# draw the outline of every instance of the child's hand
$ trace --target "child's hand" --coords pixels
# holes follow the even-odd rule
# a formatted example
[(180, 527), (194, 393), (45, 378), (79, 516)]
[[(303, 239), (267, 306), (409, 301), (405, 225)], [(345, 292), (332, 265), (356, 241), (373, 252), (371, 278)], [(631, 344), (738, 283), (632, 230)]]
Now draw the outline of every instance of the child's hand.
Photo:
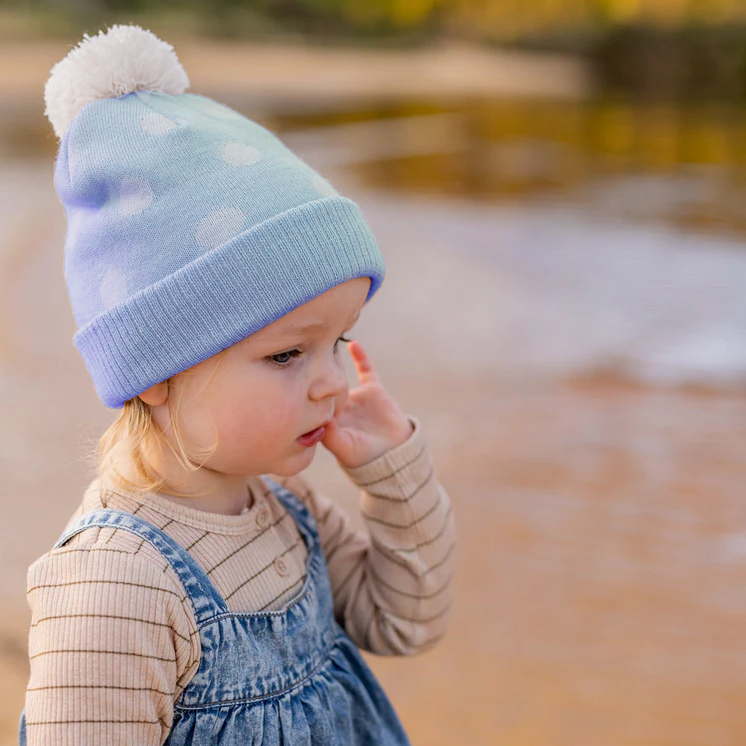
[(360, 385), (350, 390), (348, 399), (343, 409), (337, 413), (327, 427), (324, 438), (320, 441), (337, 459), (341, 466), (348, 468), (356, 467), (374, 459), (406, 441), (412, 435), (413, 427), (399, 407), (382, 386), (367, 354), (359, 342), (352, 340), (347, 345), (356, 367)]

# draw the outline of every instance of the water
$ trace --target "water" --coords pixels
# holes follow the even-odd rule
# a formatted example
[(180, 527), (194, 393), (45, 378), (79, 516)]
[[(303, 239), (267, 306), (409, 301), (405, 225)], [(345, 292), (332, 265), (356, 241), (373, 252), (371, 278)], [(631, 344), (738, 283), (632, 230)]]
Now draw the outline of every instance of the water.
[(712, 107), (627, 106), (599, 101), (582, 103), (506, 101), (447, 108), (422, 105), (380, 107), (366, 111), (283, 117), (275, 120), (289, 146), (321, 170), (342, 168), (377, 193), (366, 204), (381, 240), (395, 242), (403, 230), (433, 250), (470, 258), (474, 271), (459, 277), (463, 287), (473, 288), (466, 308), (459, 296), (447, 310), (456, 332), (440, 363), (457, 365), (472, 354), (473, 335), (458, 334), (459, 325), (477, 322), (489, 346), (479, 348), (478, 367), (509, 375), (543, 372), (562, 375), (610, 373), (658, 385), (694, 385), (718, 388), (740, 387), (746, 379), (746, 282), (744, 165), (743, 110)]
[(485, 101), (437, 106), (428, 103), (390, 104), (364, 110), (277, 117), (274, 122), (328, 163), (347, 162), (369, 184), (389, 190), (459, 196), (481, 201), (529, 203), (539, 199), (580, 206), (606, 216), (660, 222), (685, 228), (724, 231), (743, 237), (746, 226), (746, 146), (743, 108), (723, 105), (688, 105), (634, 104), (599, 99), (582, 102), (522, 100)]

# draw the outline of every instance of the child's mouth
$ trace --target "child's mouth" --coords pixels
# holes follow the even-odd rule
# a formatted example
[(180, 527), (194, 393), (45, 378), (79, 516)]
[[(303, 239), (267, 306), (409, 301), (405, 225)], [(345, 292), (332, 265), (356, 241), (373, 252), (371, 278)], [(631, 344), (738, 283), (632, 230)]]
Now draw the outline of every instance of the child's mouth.
[(321, 440), (324, 437), (326, 430), (323, 426), (304, 434), (297, 439), (300, 444), (307, 447), (313, 446)]

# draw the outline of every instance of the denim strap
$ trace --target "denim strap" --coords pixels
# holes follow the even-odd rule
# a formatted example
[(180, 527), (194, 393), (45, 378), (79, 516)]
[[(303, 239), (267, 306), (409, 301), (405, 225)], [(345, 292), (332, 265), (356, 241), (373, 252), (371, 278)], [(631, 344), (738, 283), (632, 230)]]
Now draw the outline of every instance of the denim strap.
[(192, 604), (197, 624), (201, 624), (216, 615), (228, 612), (227, 604), (200, 566), (185, 549), (163, 531), (136, 515), (123, 511), (103, 507), (86, 513), (59, 538), (53, 548), (63, 546), (71, 537), (91, 526), (110, 527), (129, 531), (152, 544), (167, 560), (178, 576)]

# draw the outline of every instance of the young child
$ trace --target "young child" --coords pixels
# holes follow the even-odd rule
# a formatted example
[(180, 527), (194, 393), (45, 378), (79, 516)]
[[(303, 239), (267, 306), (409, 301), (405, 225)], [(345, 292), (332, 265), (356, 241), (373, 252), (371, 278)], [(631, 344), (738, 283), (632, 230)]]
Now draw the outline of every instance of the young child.
[[(21, 744), (195, 744), (409, 744), (401, 722), (357, 648), (383, 655), (410, 655), (430, 649), (446, 632), (451, 606), (456, 534), (450, 499), (436, 478), (418, 418), (405, 416), (384, 388), (362, 346), (344, 337), (384, 279), (385, 265), (363, 213), (257, 123), (208, 98), (184, 92), (189, 82), (170, 45), (137, 26), (117, 26), (84, 40), (54, 67), (45, 89), (46, 112), (60, 141), (55, 167), (55, 186), (66, 212), (65, 277), (78, 331), (73, 338), (104, 405), (123, 412), (99, 442), (97, 474), (58, 541), (28, 571), (30, 676), (19, 734)], [(354, 531), (349, 516), (298, 475), (312, 461), (317, 443), (326, 447), (361, 493), (360, 506), (367, 531)], [(339, 342), (347, 342), (361, 383), (349, 392)]]

